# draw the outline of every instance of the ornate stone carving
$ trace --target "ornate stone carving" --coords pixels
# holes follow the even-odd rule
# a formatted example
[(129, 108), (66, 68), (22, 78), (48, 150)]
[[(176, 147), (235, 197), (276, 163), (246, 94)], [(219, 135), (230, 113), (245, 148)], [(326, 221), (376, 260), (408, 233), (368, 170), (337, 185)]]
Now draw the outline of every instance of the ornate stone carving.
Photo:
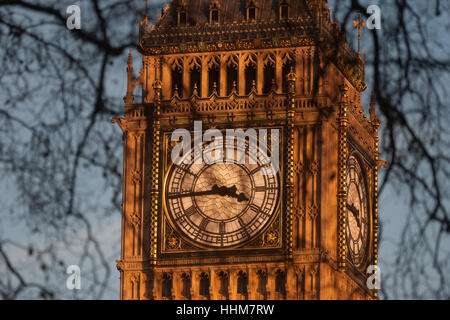
[[(377, 170), (381, 162), (378, 158), (378, 121), (372, 102), (369, 122), (360, 103), (364, 84), (355, 54), (343, 41), (337, 49), (328, 36), (342, 38), (338, 25), (330, 21), (326, 4), (308, 0), (306, 4), (313, 17), (294, 12), (305, 6), (290, 0), (288, 18), (260, 19), (240, 23), (238, 15), (220, 11), (229, 9), (236, 4), (223, 5), (224, 0), (183, 0), (181, 11), (167, 5), (155, 28), (142, 22), (139, 48), (143, 56), (144, 68), (140, 71), (138, 79), (134, 79), (131, 56), (128, 65), (128, 83), (124, 118), (115, 120), (124, 132), (127, 152), (131, 153), (125, 161), (124, 216), (124, 232), (123, 261), (116, 261), (123, 278), (121, 283), (122, 297), (126, 299), (156, 299), (199, 298), (199, 277), (203, 272), (211, 283), (209, 296), (213, 299), (284, 298), (276, 289), (276, 270), (287, 278), (286, 298), (320, 299), (319, 283), (337, 283), (345, 268), (345, 210), (346, 188), (343, 173), (350, 143), (366, 153), (368, 178), (374, 197), (374, 233), (372, 262), (376, 264), (378, 251)], [(192, 130), (193, 120), (203, 120), (204, 129), (217, 128), (282, 127), (282, 163), (280, 207), (267, 228), (259, 230), (255, 237), (235, 247), (213, 250), (181, 235), (165, 218), (164, 188), (167, 169), (172, 165), (170, 155), (175, 145), (160, 138), (177, 128)], [(270, 294), (257, 296), (257, 274), (271, 277), (266, 284)], [(191, 295), (182, 296), (180, 282), (183, 274), (188, 275), (192, 282)], [(238, 271), (248, 280), (248, 293), (237, 293)], [(135, 103), (133, 92), (142, 82), (144, 103)], [(193, 24), (196, 7), (202, 7), (209, 16)], [(341, 294), (337, 286), (326, 289), (332, 298)], [(219, 10), (219, 21), (213, 20), (207, 6), (212, 10)], [(219, 293), (219, 282), (225, 278), (229, 282), (223, 291)], [(344, 285), (343, 290), (359, 288), (355, 281), (352, 285)], [(172, 281), (173, 288), (163, 289), (163, 282)], [(337, 88), (342, 82), (351, 85), (338, 92)], [(330, 237), (321, 237), (325, 232), (338, 233)], [(267, 10), (261, 3), (255, 5), (261, 10)], [(170, 21), (173, 16), (177, 21), (173, 26)], [(315, 81), (319, 71), (324, 76)], [(255, 77), (247, 78), (254, 71)], [(277, 142), (267, 141), (268, 146)], [(322, 22), (319, 29), (316, 20)], [(237, 21), (226, 21), (231, 17)]]
[(310, 171), (312, 175), (316, 176), (318, 173), (320, 168), (319, 165), (318, 161), (314, 160), (315, 161), (311, 161), (309, 167), (309, 171)]
[(319, 210), (318, 206), (314, 203), (315, 204), (310, 205), (308, 209), (308, 216), (310, 220), (315, 221), (319, 214)]
[(294, 215), (298, 220), (302, 220), (305, 216), (305, 209), (301, 206), (298, 206), (294, 207)]
[(133, 227), (137, 227), (141, 225), (141, 221), (142, 219), (140, 213), (135, 212), (131, 215), (130, 219), (130, 223)]
[(142, 180), (142, 174), (140, 170), (133, 170), (131, 174), (131, 180), (134, 185), (138, 185), (141, 184)]

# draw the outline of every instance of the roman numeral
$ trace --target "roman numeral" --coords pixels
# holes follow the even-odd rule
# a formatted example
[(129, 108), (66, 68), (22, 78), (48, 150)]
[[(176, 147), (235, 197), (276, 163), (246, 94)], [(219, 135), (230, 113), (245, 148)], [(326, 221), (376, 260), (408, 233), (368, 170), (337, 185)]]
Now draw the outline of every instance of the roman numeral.
[(185, 214), (188, 218), (189, 217), (194, 214), (198, 212), (197, 211), (195, 207), (196, 206), (193, 206), (189, 207), (189, 208), (185, 210)]
[(201, 228), (199, 229), (205, 230), (207, 226), (209, 223), (209, 221), (207, 219), (203, 218), (202, 222), (201, 222), (199, 227)]
[(246, 226), (244, 222), (241, 218), (238, 218), (238, 221), (242, 229), (241, 234), (247, 238), (251, 237), (250, 236), (246, 228)]
[(250, 206), (251, 207), (249, 208), (257, 213), (262, 209), (254, 204), (251, 204)]
[(266, 192), (267, 188), (266, 186), (259, 186), (255, 187), (255, 192)]
[(222, 221), (219, 225), (219, 232), (220, 234), (224, 234), (225, 232), (225, 223), (223, 222)]
[(195, 177), (196, 175), (188, 169), (183, 167), (179, 165), (174, 164), (174, 166), (182, 171)]

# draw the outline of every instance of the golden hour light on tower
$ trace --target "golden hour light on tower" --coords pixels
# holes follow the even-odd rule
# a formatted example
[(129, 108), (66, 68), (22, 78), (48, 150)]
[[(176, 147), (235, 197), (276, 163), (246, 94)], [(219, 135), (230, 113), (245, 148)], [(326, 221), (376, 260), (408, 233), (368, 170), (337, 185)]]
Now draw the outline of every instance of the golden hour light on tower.
[[(155, 26), (149, 29), (146, 16), (140, 25), (139, 51), (144, 62), (139, 77), (134, 81), (131, 54), (129, 62), (125, 117), (119, 121), (125, 134), (123, 238), (122, 257), (118, 264), (121, 275), (121, 299), (375, 299), (377, 292), (366, 288), (366, 268), (376, 262), (377, 227), (375, 179), (377, 170), (378, 134), (361, 107), (361, 94), (366, 89), (359, 51), (360, 33), (365, 24), (360, 19), (354, 23), (358, 30), (358, 52), (353, 51), (342, 39), (342, 31), (337, 23), (331, 21), (326, 2), (281, 1), (277, 11), (266, 0), (245, 0), (243, 8), (238, 1), (198, 0), (171, 1), (165, 6)], [(262, 152), (275, 144), (279, 147), (280, 169), (267, 174), (264, 162), (222, 162), (223, 150), (218, 148), (227, 129), (243, 130), (246, 143), (226, 138), (227, 152), (240, 153), (244, 160), (258, 159)], [(250, 132), (254, 129), (270, 129), (282, 133), (272, 140), (273, 132), (252, 152)], [(142, 87), (142, 103), (134, 103), (133, 92), (137, 84)], [(210, 163), (207, 159), (208, 149), (214, 149), (221, 163)], [(317, 41), (317, 16), (320, 20), (322, 41)], [(176, 162), (173, 157), (182, 151), (184, 155)], [(226, 276), (229, 281), (225, 289), (221, 279)], [(333, 50), (337, 42), (341, 42), (338, 54)], [(198, 139), (202, 134), (216, 138)], [(133, 222), (136, 215), (141, 218), (138, 224)], [(184, 280), (183, 275), (189, 275), (190, 282)], [(200, 122), (200, 130), (193, 124)]]
[[(450, 64), (450, 1), (300, 0), (99, 0), (65, 1), (2, 0), (0, 10), (0, 300), (142, 300), (131, 307), (170, 318), (190, 316), (215, 319), (231, 316), (270, 316), (279, 319), (306, 314), (304, 307), (310, 305), (315, 316), (332, 309), (305, 300), (378, 300), (377, 309), (387, 300), (415, 300), (404, 310), (415, 312), (416, 300), (450, 299), (450, 113), (449, 102)], [(117, 302), (105, 311), (130, 313)]]

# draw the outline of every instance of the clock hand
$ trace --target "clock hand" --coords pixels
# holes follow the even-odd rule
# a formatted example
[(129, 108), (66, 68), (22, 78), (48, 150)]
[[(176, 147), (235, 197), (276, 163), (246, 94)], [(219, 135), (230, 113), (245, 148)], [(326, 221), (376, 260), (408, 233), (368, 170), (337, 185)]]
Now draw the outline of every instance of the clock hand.
[(238, 200), (238, 202), (249, 201), (249, 200), (245, 195), (244, 193), (237, 194), (237, 188), (235, 185), (229, 188), (228, 187), (228, 191), (227, 195), (230, 197), (234, 198)]
[(237, 190), (236, 186), (235, 186), (228, 188), (224, 186), (220, 187), (218, 185), (214, 185), (211, 189), (207, 191), (191, 192), (184, 193), (174, 194), (168, 196), (169, 199), (188, 197), (198, 196), (213, 195), (227, 196), (238, 199), (238, 202), (249, 201), (249, 200), (245, 195), (244, 193), (237, 194)]
[(214, 185), (211, 190), (194, 192), (189, 192), (174, 194), (168, 195), (168, 198), (171, 199), (187, 197), (199, 196), (212, 195), (226, 195), (226, 189), (223, 189), (223, 187), (220, 188), (216, 185)]
[(348, 210), (350, 210), (355, 218), (357, 223), (357, 225), (360, 229), (361, 225), (359, 219), (359, 210), (354, 207), (354, 206), (347, 203), (347, 205), (346, 205)]

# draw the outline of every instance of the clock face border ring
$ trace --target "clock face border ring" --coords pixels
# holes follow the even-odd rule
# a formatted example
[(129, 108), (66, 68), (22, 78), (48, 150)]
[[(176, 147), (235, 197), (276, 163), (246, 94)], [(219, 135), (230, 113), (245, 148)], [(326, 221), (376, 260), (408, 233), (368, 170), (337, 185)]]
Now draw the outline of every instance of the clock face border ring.
[[(363, 255), (356, 264), (353, 259), (351, 251), (350, 253), (348, 234), (346, 230), (346, 247), (349, 254), (348, 258), (351, 263), (358, 269), (362, 269), (370, 262), (370, 258), (373, 254), (373, 250), (372, 246), (374, 234), (373, 215), (373, 208), (372, 206), (373, 202), (371, 199), (372, 195), (370, 191), (369, 184), (369, 180), (368, 171), (370, 170), (370, 166), (365, 166), (364, 163), (363, 156), (356, 150), (352, 151), (354, 152), (350, 152), (346, 162), (347, 170), (349, 170), (350, 166), (350, 162), (352, 158), (356, 161), (356, 164), (359, 168), (362, 180), (362, 186), (366, 195), (365, 201), (367, 221), (366, 225), (367, 231), (366, 230), (367, 237), (364, 246), (364, 251)], [(348, 225), (349, 222), (348, 217), (349, 213), (349, 209), (346, 209), (346, 218), (347, 222), (346, 229), (350, 227)], [(347, 191), (348, 193), (350, 188), (347, 184)], [(348, 194), (346, 202), (348, 204)], [(349, 171), (346, 172), (349, 174)], [(346, 177), (347, 180), (347, 174)]]
[[(283, 165), (279, 169), (274, 175), (278, 185), (273, 212), (267, 221), (249, 238), (238, 243), (227, 246), (218, 246), (210, 245), (198, 242), (192, 239), (182, 231), (178, 225), (173, 220), (173, 216), (169, 211), (166, 194), (168, 181), (174, 165), (175, 165), (172, 161), (170, 164), (164, 166), (164, 178), (162, 181), (162, 190), (161, 194), (162, 208), (163, 215), (159, 218), (161, 222), (166, 221), (177, 235), (182, 239), (195, 248), (207, 249), (217, 251), (229, 251), (236, 250), (241, 248), (247, 250), (254, 250), (258, 248), (245, 248), (245, 246), (253, 241), (264, 233), (272, 225), (274, 220), (278, 217), (282, 220), (282, 202), (284, 191), (283, 182)], [(160, 236), (164, 239), (167, 232), (166, 227), (165, 226), (161, 228)], [(161, 253), (169, 253), (174, 251), (165, 251), (165, 243), (160, 246)], [(250, 200), (252, 200), (257, 192), (252, 188)], [(191, 252), (188, 250), (179, 250), (179, 252)], [(282, 163), (283, 154), (281, 153), (280, 162)], [(241, 212), (248, 210), (249, 205), (247, 205), (245, 209)], [(243, 166), (246, 173), (248, 174), (247, 169)], [(280, 220), (280, 228), (283, 224)], [(166, 134), (164, 138), (168, 138)], [(165, 158), (169, 155), (165, 154)], [(253, 183), (253, 178), (250, 174)]]

